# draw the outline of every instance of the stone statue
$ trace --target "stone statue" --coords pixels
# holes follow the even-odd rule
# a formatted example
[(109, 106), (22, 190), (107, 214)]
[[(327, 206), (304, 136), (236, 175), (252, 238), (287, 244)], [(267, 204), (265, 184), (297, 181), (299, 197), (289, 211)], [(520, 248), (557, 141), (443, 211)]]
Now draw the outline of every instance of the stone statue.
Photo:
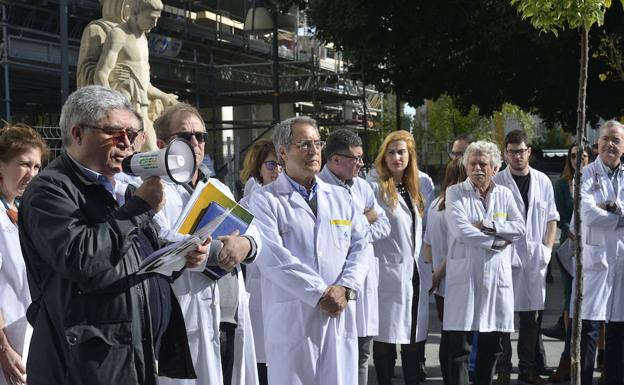
[(80, 88), (85, 86), (94, 84), (93, 77), (97, 64), (99, 60), (106, 37), (109, 31), (120, 23), (125, 21), (129, 18), (131, 0), (99, 0), (102, 7), (102, 18), (91, 22), (85, 27), (82, 35), (77, 67), (77, 87)]
[(155, 27), (163, 9), (163, 3), (159, 0), (131, 0), (129, 17), (110, 29), (106, 36), (97, 64), (93, 73), (93, 83), (108, 86), (119, 91), (128, 97), (136, 111), (143, 115), (144, 121), (146, 142), (143, 150), (157, 150), (155, 134), (149, 112), (150, 102), (155, 103), (151, 110), (164, 108), (177, 103), (177, 95), (165, 93), (150, 84), (150, 72), (148, 42), (145, 34)]

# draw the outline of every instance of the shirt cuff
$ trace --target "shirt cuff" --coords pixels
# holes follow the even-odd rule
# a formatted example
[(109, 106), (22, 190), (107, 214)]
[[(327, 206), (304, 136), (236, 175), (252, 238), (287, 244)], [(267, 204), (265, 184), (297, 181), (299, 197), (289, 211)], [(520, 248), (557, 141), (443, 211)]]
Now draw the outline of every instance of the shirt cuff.
[(248, 254), (243, 261), (243, 263), (247, 264), (252, 263), (254, 262), (257, 256), (257, 245), (255, 241), (251, 236), (247, 235), (243, 235), (243, 237), (247, 238), (249, 240), (251, 248)]

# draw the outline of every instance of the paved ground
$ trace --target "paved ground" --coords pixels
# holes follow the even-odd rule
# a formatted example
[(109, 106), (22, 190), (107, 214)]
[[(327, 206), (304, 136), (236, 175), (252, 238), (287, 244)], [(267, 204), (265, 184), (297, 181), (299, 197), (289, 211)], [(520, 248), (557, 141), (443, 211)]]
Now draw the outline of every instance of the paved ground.
[[(430, 306), (429, 329), (429, 333), (426, 346), (426, 365), (429, 376), (427, 380), (424, 384), (431, 385), (442, 385), (442, 379), (439, 365), (438, 350), (441, 326), (438, 320), (435, 306), (432, 302)], [(553, 261), (553, 270), (554, 282), (547, 285), (547, 293), (546, 304), (543, 317), (543, 326), (552, 326), (557, 320), (562, 311), (563, 305), (563, 295), (557, 262)], [(546, 351), (547, 359), (547, 366), (555, 368), (558, 364), (561, 352), (563, 349), (563, 342), (546, 337), (543, 337), (544, 346)], [(517, 362), (516, 346), (518, 334), (514, 333), (511, 338), (513, 354), (512, 362), (514, 366), (514, 372), (517, 366)], [(393, 384), (400, 385), (404, 384), (402, 378), (401, 369), (400, 354), (395, 371), (396, 377)], [(371, 357), (369, 371), (369, 385), (378, 385)], [(516, 383), (517, 373), (512, 373), (512, 385)], [(596, 384), (600, 373), (594, 372), (594, 384)], [(516, 319), (516, 331), (518, 326)]]

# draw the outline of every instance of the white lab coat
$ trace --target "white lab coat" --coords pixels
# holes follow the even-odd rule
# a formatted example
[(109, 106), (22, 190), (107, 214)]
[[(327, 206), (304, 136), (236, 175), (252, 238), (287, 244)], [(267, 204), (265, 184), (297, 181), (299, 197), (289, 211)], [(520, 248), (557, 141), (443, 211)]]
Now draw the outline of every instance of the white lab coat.
[[(441, 201), (439, 197), (431, 203), (427, 216), (427, 226), (424, 237), (424, 243), (429, 244), (432, 250), (432, 263), (434, 271), (438, 269), (446, 259), (448, 248), (448, 231), (444, 214), (444, 210), (440, 211), (439, 208)], [(440, 296), (444, 296), (445, 278), (442, 278), (435, 293)]]
[[(262, 300), (261, 275), (258, 265), (254, 263), (246, 266), (245, 285), (249, 300), (249, 315), (252, 328), (256, 360), (259, 363), (266, 363), (263, 313), (262, 310)], [(249, 200), (253, 194), (261, 185), (256, 183), (250, 194), (245, 194), (244, 198), (239, 201), (240, 205), (249, 209)]]
[[(593, 320), (624, 321), (624, 262), (624, 227), (616, 228), (620, 216), (597, 207), (597, 205), (606, 201), (615, 201), (620, 208), (624, 207), (624, 178), (620, 171), (618, 181), (618, 192), (614, 191), (612, 184), (605, 171), (603, 162), (598, 158), (583, 169), (581, 188), (581, 214), (582, 224), (584, 289), (581, 315), (582, 319)], [(570, 306), (571, 313), (574, 306), (573, 300)], [(572, 298), (575, 298), (573, 289)]]
[[(158, 383), (168, 385), (219, 385), (223, 383), (221, 364), (219, 332), (220, 316), (218, 289), (216, 282), (197, 271), (186, 271), (173, 283), (173, 288), (180, 305), (185, 321), (190, 350), (197, 378), (196, 380), (185, 380), (160, 377)], [(241, 271), (237, 268), (239, 289), (237, 319), (238, 325), (235, 331), (234, 363), (232, 384), (239, 385), (258, 384), (254, 344), (248, 309), (248, 295), (245, 288)], [(160, 237), (170, 241), (177, 241), (185, 237), (172, 230), (184, 206), (190, 197), (190, 193), (181, 186), (165, 180), (166, 205), (154, 218), (160, 227)], [(259, 252), (262, 243), (253, 223), (246, 232), (256, 241)], [(229, 188), (215, 178), (209, 180), (231, 198), (234, 198)], [(196, 187), (202, 189), (203, 183)]]
[(497, 235), (513, 242), (526, 233), (524, 221), (514, 202), (512, 192), (506, 187), (495, 185), (490, 193), (486, 211), (471, 182), (468, 180), (450, 187), (446, 190), (446, 207), (445, 214), (449, 235), (449, 246), (447, 258), (443, 330), (491, 332), (514, 332), (514, 312), (511, 261), (511, 247), (507, 246), (502, 250), (492, 249), (495, 235), (487, 235), (472, 225), (479, 221), (493, 221)]
[(261, 272), (266, 357), (268, 368), (268, 382), (272, 385), (357, 385), (358, 347), (355, 313), (355, 303), (349, 301), (346, 309), (335, 319), (319, 308), (318, 302), (329, 285), (341, 285), (354, 289), (360, 294), (368, 268), (368, 262), (363, 252), (367, 242), (364, 224), (350, 196), (345, 190), (316, 179), (317, 213), (316, 217), (300, 193), (294, 188), (286, 174), (282, 173), (276, 181), (257, 190), (249, 201), (249, 206), (257, 221), (257, 225), (262, 236), (263, 248), (257, 262)]
[(425, 201), (424, 204), (425, 212), (423, 218), (423, 230), (427, 229), (426, 228), (426, 220), (429, 209), (432, 203), (436, 198), (435, 190), (435, 186), (431, 177), (426, 173), (418, 169), (419, 177), (420, 190)]
[(244, 186), (243, 197), (249, 196), (252, 192), (261, 187), (261, 184), (253, 177), (249, 177)]
[[(26, 269), (20, 246), (17, 226), (12, 223), (8, 217), (4, 205), (0, 204), (0, 311), (3, 316), (5, 324), (5, 332), (11, 345), (18, 354), (23, 355), (27, 351), (32, 330), (26, 319), (26, 311), (31, 302), (30, 294), (27, 280)], [(0, 371), (0, 384), (7, 384), (4, 376)], [(27, 357), (25, 355), (22, 360), (25, 365)]]
[(509, 167), (492, 177), (494, 182), (511, 190), (513, 194), (517, 208), (524, 218), (526, 227), (526, 236), (516, 240), (512, 246), (512, 266), (514, 301), (514, 311), (524, 311), (543, 310), (546, 293), (546, 277), (548, 264), (551, 258), (552, 250), (544, 245), (548, 221), (559, 221), (559, 215), (556, 208), (552, 184), (547, 175), (530, 167), (530, 185), (528, 195), (529, 208), (527, 212), (521, 195), (514, 180)]
[[(391, 226), (390, 236), (379, 240), (373, 243), (375, 255), (379, 261), (379, 334), (373, 339), (377, 341), (398, 344), (406, 344), (410, 343), (412, 321), (412, 303), (413, 293), (412, 280), (414, 272), (414, 265), (419, 258), (422, 242), (422, 218), (416, 215), (416, 227), (412, 226), (412, 215), (402, 196), (398, 193), (398, 202), (392, 212), (388, 206), (381, 198), (379, 184), (373, 181), (371, 185), (378, 201), (385, 211)], [(421, 272), (425, 265), (417, 263), (420, 280), (420, 291), (418, 311), (416, 341), (425, 340), (427, 331), (425, 325), (418, 321), (428, 317), (428, 308), (427, 301), (430, 282), (428, 288)], [(431, 265), (426, 265), (429, 270)]]
[[(350, 187), (344, 184), (325, 166), (318, 177), (327, 183), (346, 188), (352, 196), (358, 212), (362, 214), (368, 235), (368, 243), (365, 251), (366, 257), (369, 262), (369, 270), (362, 290), (362, 294), (356, 302), (356, 316), (358, 332), (358, 337), (374, 336), (378, 334), (379, 319), (378, 300), (379, 266), (378, 260), (375, 256), (372, 242), (387, 237), (390, 233), (390, 225), (384, 209), (380, 206), (375, 197), (374, 192), (370, 186), (364, 179), (357, 177), (352, 180), (353, 184)], [(363, 213), (370, 208), (374, 209), (378, 216), (377, 220), (373, 224), (369, 224)]]

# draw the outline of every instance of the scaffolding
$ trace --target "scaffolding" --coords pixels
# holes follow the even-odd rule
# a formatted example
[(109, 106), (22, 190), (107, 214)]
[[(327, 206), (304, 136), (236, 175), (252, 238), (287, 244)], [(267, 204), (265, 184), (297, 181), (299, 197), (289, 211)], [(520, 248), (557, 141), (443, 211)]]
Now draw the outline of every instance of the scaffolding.
[[(213, 136), (212, 152), (220, 170), (227, 166), (227, 159), (219, 159), (225, 144), (221, 131), (252, 131), (251, 139), (239, 141), (239, 154), (272, 125), (273, 119), (255, 117), (224, 119), (221, 115), (222, 107), (235, 107), (271, 105), (276, 89), (272, 75), (273, 58), (270, 36), (251, 37), (243, 31), (246, 2), (220, 1), (164, 0), (165, 8), (156, 28), (149, 33), (151, 81), (157, 87), (195, 105), (204, 115), (207, 129)], [(100, 6), (97, 0), (34, 0), (27, 3), (21, 0), (4, 0), (0, 2), (2, 34), (0, 64), (3, 70), (2, 99), (2, 116), (6, 119), (45, 127), (56, 126), (63, 98), (63, 82), (69, 82), (70, 90), (75, 88), (76, 65), (82, 31), (89, 22), (100, 17)], [(341, 126), (359, 130), (370, 130), (370, 118), (382, 113), (383, 95), (362, 85), (363, 73), (345, 71), (340, 53), (334, 52), (331, 46), (321, 44), (300, 32), (306, 30), (305, 17), (294, 7), (286, 16), (294, 20), (291, 30), (280, 30), (278, 36), (279, 70), (279, 104), (292, 106), (292, 113), (312, 115), (324, 127)]]

